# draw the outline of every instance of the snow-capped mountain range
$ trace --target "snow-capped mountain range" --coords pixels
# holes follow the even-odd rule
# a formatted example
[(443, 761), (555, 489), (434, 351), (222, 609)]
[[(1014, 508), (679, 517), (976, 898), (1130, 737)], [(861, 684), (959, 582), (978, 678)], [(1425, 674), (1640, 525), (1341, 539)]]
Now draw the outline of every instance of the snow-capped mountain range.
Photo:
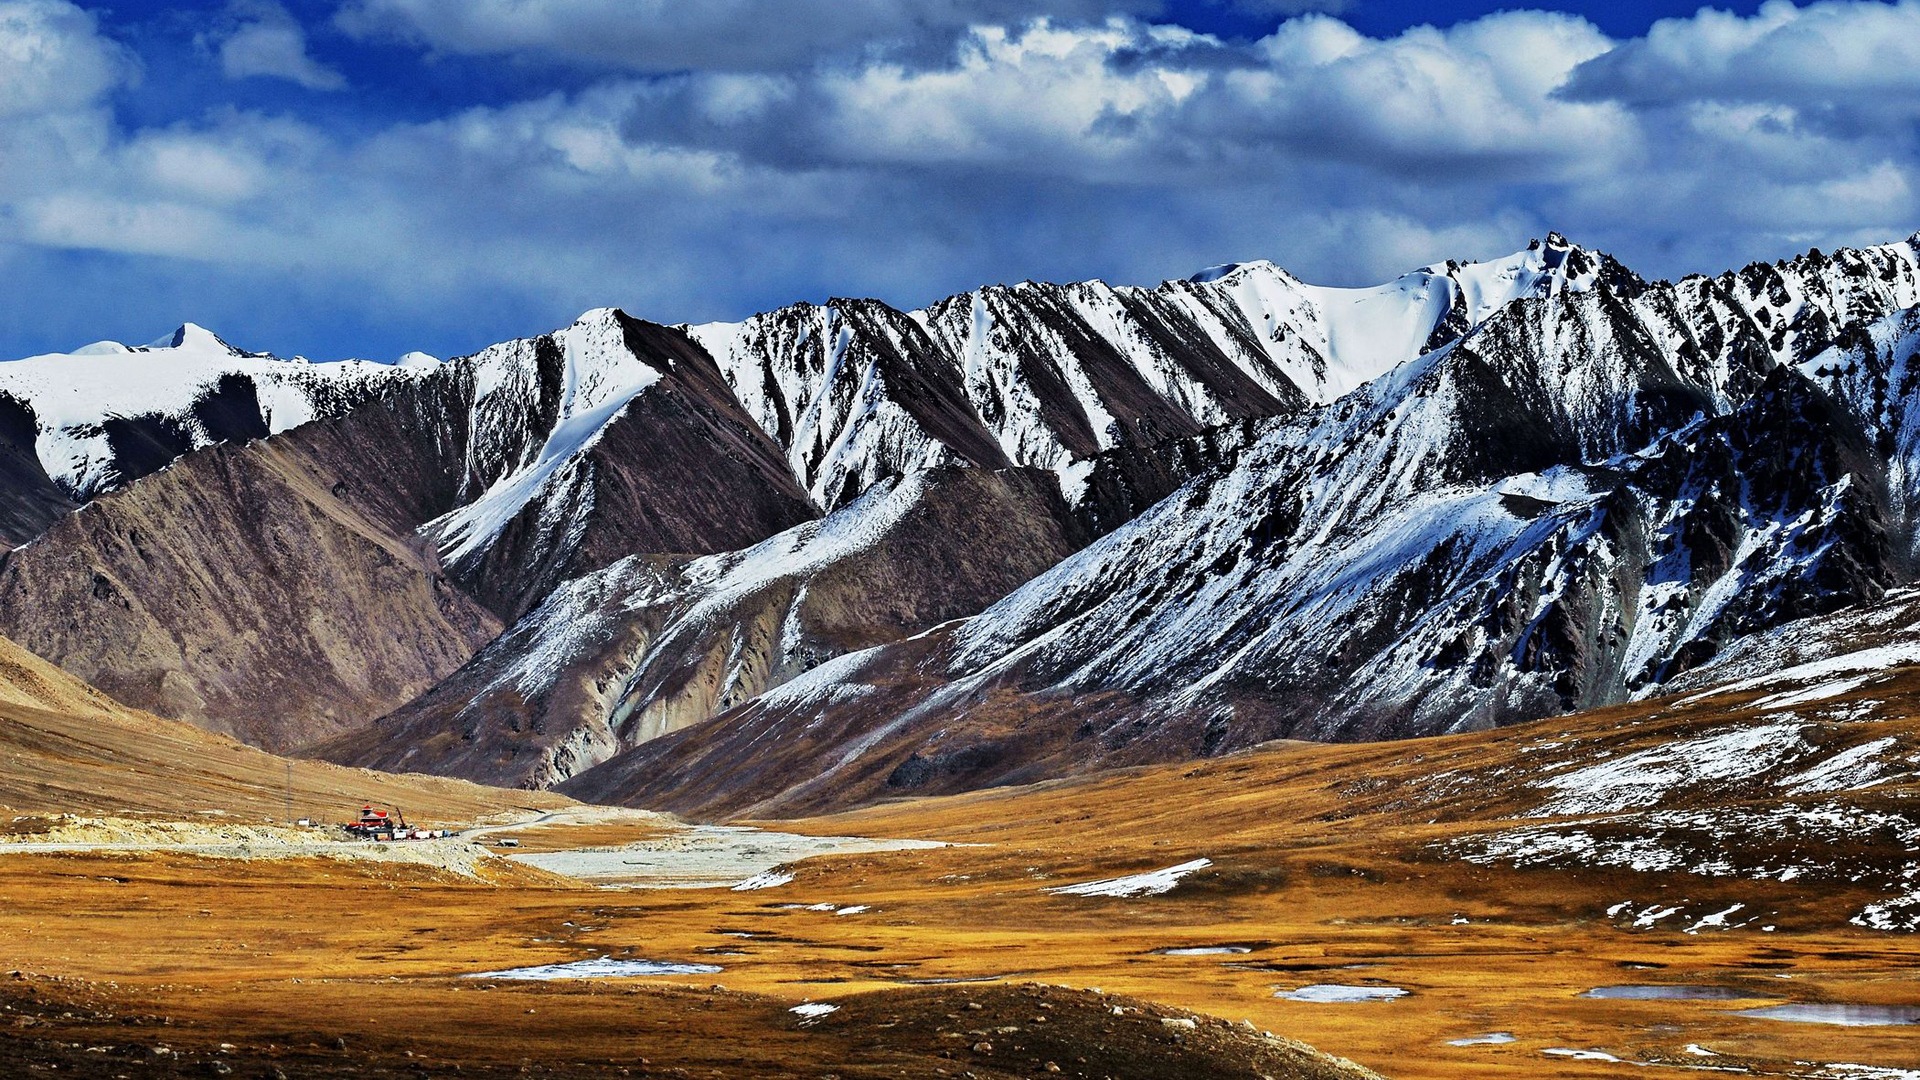
[[(348, 760), (675, 804), (828, 806), (899, 790), (945, 790), (1125, 761), (1216, 753), (1276, 736), (1348, 739), (1487, 726), (1650, 693), (1730, 643), (1790, 619), (1869, 601), (1915, 576), (1913, 380), (1908, 371), (1920, 336), (1920, 241), (1756, 265), (1717, 277), (1645, 282), (1614, 260), (1551, 236), (1504, 260), (1433, 265), (1371, 290), (1311, 287), (1267, 262), (1224, 266), (1153, 288), (1028, 283), (971, 292), (903, 313), (871, 299), (797, 305), (731, 324), (665, 327), (612, 311), (448, 362), (306, 364), (243, 353), (194, 326), (144, 351), (98, 346), (0, 366), (0, 474), (16, 505), (0, 523), (19, 547), (0, 562), (0, 631), (134, 702), (287, 746), (328, 737), (324, 750)], [(326, 715), (256, 731), (235, 688), (269, 670), (282, 693), (327, 665), (315, 634), (292, 635), (265, 603), (236, 605), (229, 629), (257, 645), (245, 658), (187, 647), (191, 602), (214, 554), (131, 555), (66, 522), (82, 501), (110, 532), (166, 547), (172, 490), (216, 458), (227, 472), (274, 477), (274, 498), (298, 499), (302, 523), (274, 536), (248, 526), (246, 509), (262, 485), (225, 479), (227, 540), (201, 535), (207, 548), (296, 563), (342, 529), (401, 558), (438, 611), (436, 645), (355, 708), (330, 693)], [(391, 641), (367, 596), (327, 613), (330, 632)], [(197, 483), (195, 503), (223, 537), (214, 488)], [(489, 644), (474, 600), (505, 628)]]
[(13, 506), (0, 514), (0, 542), (8, 547), (36, 536), (61, 515), (98, 494), (145, 476), (187, 452), (214, 444), (277, 434), (324, 416), (338, 415), (385, 393), (394, 384), (440, 366), (435, 359), (415, 352), (390, 365), (357, 360), (318, 364), (240, 351), (200, 326), (189, 323), (149, 345), (132, 347), (104, 340), (65, 354), (47, 354), (0, 364), (0, 425)]

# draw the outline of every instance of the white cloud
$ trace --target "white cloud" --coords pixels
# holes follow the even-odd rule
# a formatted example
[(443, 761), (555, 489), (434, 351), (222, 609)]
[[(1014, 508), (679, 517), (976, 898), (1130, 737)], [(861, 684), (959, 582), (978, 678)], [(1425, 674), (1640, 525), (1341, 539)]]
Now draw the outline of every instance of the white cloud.
[[(1499, 255), (1554, 227), (1659, 276), (1912, 232), (1920, 218), (1914, 122), (1881, 122), (1920, 99), (1880, 88), (1914, 76), (1909, 4), (1772, 5), (1750, 18), (1703, 13), (1622, 45), (1572, 16), (1522, 11), (1376, 40), (1329, 16), (1301, 16), (1259, 42), (1228, 42), (1131, 18), (967, 24), (989, 1), (920, 5), (924, 26), (887, 3), (879, 29), (920, 46), (867, 50), (836, 8), (725, 63), (716, 58), (768, 0), (660, 5), (620, 25), (612, 0), (360, 0), (356, 19), (399, 12), (440, 53), (559, 49), (557, 26), (598, 36), (582, 49), (635, 48), (626, 67), (679, 74), (573, 73), (573, 91), (365, 129), (227, 108), (130, 130), (107, 105), (138, 68), (80, 9), (54, 0), (0, 0), (0, 263), (12, 284), (0, 335), (70, 319), (69, 345), (103, 336), (150, 337), (184, 317), (215, 324), (244, 344), (312, 352), (460, 351), (612, 302), (665, 322), (727, 317), (799, 298), (868, 294), (911, 305), (984, 282), (1032, 277), (1149, 282), (1231, 259), (1272, 257), (1312, 280), (1370, 282), (1434, 260)], [(1823, 48), (1843, 49), (1840, 73), (1804, 59)], [(671, 62), (671, 32), (691, 34), (683, 62)], [(245, 24), (268, 25), (275, 15), (254, 6)], [(1862, 71), (1883, 55), (1900, 71)]]
[(1482, 185), (1549, 169), (1563, 180), (1610, 169), (1633, 147), (1636, 133), (1625, 109), (1613, 104), (1564, 101), (1552, 93), (1568, 73), (1612, 44), (1583, 20), (1538, 13), (1507, 13), (1442, 31), (1421, 27), (1386, 41), (1373, 40), (1324, 15), (1295, 19), (1250, 48), (1191, 33), (1117, 18), (1097, 27), (1034, 23), (1018, 29), (977, 27), (962, 39), (949, 63), (929, 67), (877, 61), (773, 77), (727, 75), (695, 75), (656, 86), (629, 126), (638, 141), (721, 150), (775, 166), (962, 167), (1124, 184), (1195, 183), (1283, 178), (1334, 166), (1426, 180), (1471, 176)]
[(106, 92), (133, 77), (137, 70), (134, 60), (125, 50), (99, 36), (93, 15), (61, 0), (6, 0), (0, 3), (0, 117), (56, 114), (87, 107)]
[(1912, 116), (1920, 109), (1920, 2), (1819, 2), (1800, 9), (1786, 0), (1768, 0), (1752, 18), (1704, 7), (1693, 17), (1658, 21), (1644, 38), (1626, 43), (1578, 70), (1566, 90), (1569, 98), (1617, 100), (1643, 106), (1708, 101), (1772, 101), (1804, 107), (1817, 105), (1875, 109), (1890, 107)]
[(230, 9), (240, 20), (229, 31), (216, 35), (221, 66), (226, 78), (237, 79), (258, 76), (286, 79), (312, 90), (331, 91), (344, 89), (347, 84), (343, 74), (313, 59), (308, 53), (305, 31), (283, 6), (273, 0), (235, 0)]

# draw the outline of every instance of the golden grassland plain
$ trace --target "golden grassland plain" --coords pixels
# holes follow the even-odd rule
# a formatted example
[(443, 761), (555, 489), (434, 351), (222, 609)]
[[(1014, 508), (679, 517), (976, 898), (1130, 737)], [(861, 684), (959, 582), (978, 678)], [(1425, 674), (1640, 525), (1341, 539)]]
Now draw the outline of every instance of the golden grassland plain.
[[(1883, 892), (1842, 880), (1807, 883), (1676, 872), (1484, 865), (1456, 857), (1454, 841), (1512, 825), (1539, 797), (1506, 778), (1574, 748), (1616, 756), (1745, 717), (1752, 696), (1614, 709), (1488, 733), (1369, 746), (1279, 745), (1195, 765), (1159, 767), (765, 825), (794, 832), (950, 840), (945, 848), (817, 858), (790, 865), (793, 882), (759, 891), (594, 889), (536, 875), (494, 886), (420, 867), (298, 859), (240, 862), (156, 851), (0, 856), (0, 954), (22, 975), (0, 986), (0, 1032), (43, 1055), (87, 1043), (120, 1049), (59, 1060), (70, 1073), (135, 1076), (127, 1048), (165, 1038), (183, 1062), (261, 1067), (302, 1075), (468, 1074), (639, 1075), (1038, 1075), (1049, 1063), (1070, 1075), (1342, 1075), (1330, 1065), (1256, 1061), (1260, 1040), (1233, 1042), (1249, 1023), (1397, 1078), (1642, 1076), (1657, 1068), (1733, 1068), (1758, 1076), (1844, 1076), (1830, 1065), (1920, 1068), (1920, 1026), (1840, 1027), (1736, 1016), (1739, 1010), (1782, 1001), (1920, 1006), (1920, 954), (1911, 935), (1854, 927), (1847, 920)], [(602, 956), (718, 965), (718, 974), (528, 984), (460, 975)], [(1125, 898), (1054, 895), (1047, 888), (1203, 859), (1213, 862), (1164, 895)], [(641, 821), (530, 829), (527, 846), (550, 850), (643, 841), (669, 826)], [(1766, 923), (1687, 933), (1682, 919), (1635, 928), (1632, 913), (1663, 904), (1706, 914), (1739, 903)], [(1867, 733), (1920, 750), (1910, 679), (1875, 691), (1889, 705)], [(1643, 983), (1730, 988), (1739, 1000), (1626, 1000), (1582, 998), (1591, 987)], [(1396, 1000), (1321, 1005), (1275, 996), (1310, 983), (1405, 989)], [(1862, 807), (1911, 808), (1915, 785), (1898, 779), (1849, 798)], [(1852, 855), (1899, 865), (1913, 856), (1869, 835)], [(1778, 805), (1777, 793), (1714, 793), (1721, 805)], [(840, 1002), (842, 1011), (808, 1022), (787, 1010), (804, 1002)], [(1190, 1011), (1232, 1026), (1161, 1025)], [(1175, 948), (1245, 950), (1167, 956)], [(1456, 1044), (1501, 1032), (1512, 1041)]]

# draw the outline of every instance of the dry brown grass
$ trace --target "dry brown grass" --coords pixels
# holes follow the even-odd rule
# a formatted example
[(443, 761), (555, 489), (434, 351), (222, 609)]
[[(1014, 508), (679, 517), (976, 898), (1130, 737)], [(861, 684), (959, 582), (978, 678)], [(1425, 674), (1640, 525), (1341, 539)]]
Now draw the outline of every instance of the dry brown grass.
[[(884, 807), (781, 826), (804, 832), (945, 838), (967, 846), (808, 860), (791, 885), (764, 891), (598, 891), (525, 880), (504, 888), (444, 879), (419, 869), (306, 861), (238, 864), (168, 855), (0, 857), (0, 950), (23, 970), (77, 978), (124, 1010), (170, 1015), (179, 1030), (256, 1046), (324, 1046), (343, 1032), (377, 1065), (409, 1051), (476, 1070), (630, 1068), (638, 1055), (696, 1074), (931, 1075), (934, 1067), (994, 1076), (995, 1063), (951, 1057), (955, 994), (995, 995), (996, 1017), (1024, 1000), (973, 982), (939, 987), (940, 1003), (901, 990), (925, 979), (1088, 986), (1276, 1031), (1400, 1078), (1643, 1076), (1636, 1066), (1548, 1057), (1545, 1049), (1601, 1050), (1634, 1061), (1741, 1067), (1756, 1075), (1815, 1076), (1811, 1061), (1911, 1067), (1920, 1060), (1920, 1028), (1793, 1025), (1732, 1015), (1741, 1002), (1584, 1000), (1588, 987), (1639, 982), (1730, 985), (1773, 1000), (1920, 1004), (1912, 936), (1857, 929), (1846, 919), (1876, 894), (1866, 884), (1775, 882), (1673, 873), (1480, 866), (1449, 857), (1435, 845), (1498, 827), (1539, 800), (1525, 785), (1485, 779), (1575, 751), (1625, 753), (1750, 715), (1742, 699), (1609, 710), (1500, 732), (1381, 746), (1281, 746), (1210, 762)], [(481, 987), (457, 974), (604, 955), (718, 963), (721, 975), (645, 980), (683, 993), (618, 984)], [(1769, 926), (1687, 935), (1676, 922), (1636, 931), (1606, 913), (1622, 899), (1711, 910), (1736, 902), (1769, 912)], [(1052, 895), (1044, 887), (1204, 858), (1216, 863), (1166, 896), (1111, 900)], [(1920, 748), (1911, 680), (1874, 690), (1892, 718), (1815, 733), (1842, 742), (1892, 734)], [(890, 990), (864, 1026), (799, 1030), (784, 1006)], [(1329, 1006), (1277, 1000), (1274, 991), (1319, 982), (1393, 985), (1411, 991), (1399, 1001)], [(654, 827), (644, 823), (541, 831), (541, 848), (622, 843)], [(1859, 806), (1904, 809), (1919, 792), (1906, 780), (1848, 796)], [(1118, 1037), (1092, 1026), (1104, 1013), (1062, 1000), (1089, 1041)], [(1161, 949), (1219, 944), (1249, 948), (1247, 954), (1169, 957)], [(1712, 795), (1730, 806), (1780, 801), (1758, 788)], [(1454, 1047), (1450, 1039), (1511, 1031), (1513, 1044)], [(1435, 802), (1433, 776), (1449, 772), (1471, 779)], [(1909, 853), (1877, 850), (1865, 839), (1859, 856), (1895, 864)], [(812, 904), (867, 905), (858, 915), (803, 909)], [(401, 1025), (358, 1021), (355, 1012), (408, 1018)]]
[(510, 791), (439, 777), (387, 774), (271, 755), (220, 735), (124, 706), (0, 637), (0, 812), (13, 811), (8, 817), (65, 813), (143, 815), (179, 820), (212, 815), (239, 821), (279, 821), (289, 817), (288, 767), (291, 763), (291, 817), (326, 821), (347, 820), (363, 801), (401, 807), (417, 822), (463, 822), (518, 811), (555, 809), (572, 801), (544, 792)]

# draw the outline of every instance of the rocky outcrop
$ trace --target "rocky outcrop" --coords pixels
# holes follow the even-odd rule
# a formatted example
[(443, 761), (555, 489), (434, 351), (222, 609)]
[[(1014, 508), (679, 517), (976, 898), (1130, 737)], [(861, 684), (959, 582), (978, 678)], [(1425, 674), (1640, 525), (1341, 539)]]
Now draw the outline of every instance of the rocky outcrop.
[(0, 550), (10, 549), (39, 535), (78, 505), (51, 478), (36, 453), (37, 418), (30, 404), (11, 395), (0, 393)]

